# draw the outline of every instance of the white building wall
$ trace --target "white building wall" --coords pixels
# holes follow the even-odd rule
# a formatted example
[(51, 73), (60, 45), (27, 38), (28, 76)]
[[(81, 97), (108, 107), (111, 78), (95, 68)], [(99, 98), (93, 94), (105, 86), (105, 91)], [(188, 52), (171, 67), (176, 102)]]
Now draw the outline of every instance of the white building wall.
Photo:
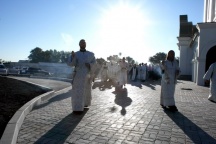
[(196, 83), (197, 81), (197, 63), (198, 63), (197, 59), (198, 45), (199, 36), (197, 36), (193, 42), (193, 44), (191, 48), (192, 48), (193, 52), (192, 67), (192, 81)]
[(216, 23), (198, 23), (197, 26), (199, 33), (200, 37), (198, 43), (198, 52), (197, 59), (198, 63), (197, 76), (197, 85), (204, 85), (204, 82), (203, 77), (205, 73), (206, 57), (207, 52), (213, 47), (216, 45)]
[(205, 0), (204, 3), (204, 19), (203, 17), (204, 21), (205, 22), (216, 22), (216, 1), (214, 0)]
[(192, 64), (193, 52), (192, 48), (189, 47), (189, 46), (191, 39), (190, 37), (178, 37), (179, 44), (178, 42), (178, 44), (180, 52), (180, 57), (179, 64), (181, 72), (181, 75), (192, 75), (192, 68), (191, 70)]

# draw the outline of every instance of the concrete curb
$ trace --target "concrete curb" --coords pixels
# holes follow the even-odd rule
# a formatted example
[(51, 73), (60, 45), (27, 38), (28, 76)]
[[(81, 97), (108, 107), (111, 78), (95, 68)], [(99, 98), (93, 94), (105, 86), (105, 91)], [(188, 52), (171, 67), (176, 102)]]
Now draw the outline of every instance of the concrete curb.
[(36, 76), (30, 76), (30, 78), (35, 78), (48, 79), (62, 81), (67, 82), (71, 82), (72, 79), (66, 78), (50, 77)]
[(36, 97), (28, 102), (24, 105), (16, 112), (8, 123), (3, 134), (1, 139), (0, 144), (14, 144), (16, 143), (19, 130), (24, 120), (26, 115), (37, 105), (41, 103), (40, 102), (53, 96), (54, 95), (54, 91), (50, 91), (48, 92), (43, 94)]
[[(1, 144), (16, 144), (19, 131), (24, 120), (26, 115), (30, 112), (31, 112), (32, 109), (39, 104), (40, 104), (40, 102), (48, 99), (55, 95), (57, 94), (55, 93), (59, 93), (63, 90), (60, 90), (56, 92), (53, 90), (45, 93), (36, 97), (25, 104), (17, 111), (16, 112), (10, 120), (7, 125), (1, 138), (0, 143)], [(29, 83), (33, 85), (36, 85), (42, 88), (43, 89), (47, 90), (51, 90), (50, 88), (46, 87), (30, 82), (22, 81), (28, 83)], [(65, 89), (67, 89), (66, 87)]]

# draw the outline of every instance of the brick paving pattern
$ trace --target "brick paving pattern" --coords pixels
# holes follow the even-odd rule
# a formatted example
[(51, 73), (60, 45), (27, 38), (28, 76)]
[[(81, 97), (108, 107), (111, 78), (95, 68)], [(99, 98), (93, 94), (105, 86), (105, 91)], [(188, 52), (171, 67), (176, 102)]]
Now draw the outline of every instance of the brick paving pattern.
[(38, 106), (27, 115), (21, 127), (16, 144), (28, 144), (32, 143), (45, 144), (119, 144), (193, 144), (191, 143), (200, 144), (216, 143), (216, 103), (211, 102), (207, 99), (209, 91), (208, 87), (196, 86), (193, 82), (183, 81), (178, 81), (176, 88), (175, 99), (179, 112), (172, 112), (165, 110), (160, 107), (160, 81), (152, 81), (143, 83), (137, 82), (129, 83), (126, 90), (121, 92), (115, 92), (115, 90), (109, 82), (104, 85), (99, 82), (94, 82), (92, 94), (92, 105), (79, 115), (72, 113), (71, 104), (71, 91), (67, 91), (54, 97)]

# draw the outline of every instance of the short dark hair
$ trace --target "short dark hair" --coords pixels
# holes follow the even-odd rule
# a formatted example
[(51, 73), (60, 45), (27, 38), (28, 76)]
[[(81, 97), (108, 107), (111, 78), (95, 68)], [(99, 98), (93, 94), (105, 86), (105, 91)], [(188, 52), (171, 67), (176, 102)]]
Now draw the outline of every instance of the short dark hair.
[(82, 38), (79, 43), (79, 46), (81, 42), (85, 42), (84, 38), (83, 40)]

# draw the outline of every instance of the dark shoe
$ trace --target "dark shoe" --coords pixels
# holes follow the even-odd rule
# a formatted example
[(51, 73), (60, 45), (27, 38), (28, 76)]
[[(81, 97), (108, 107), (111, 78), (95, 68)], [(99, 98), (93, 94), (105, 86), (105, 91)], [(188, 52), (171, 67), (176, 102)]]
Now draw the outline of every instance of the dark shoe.
[(77, 115), (82, 114), (83, 111), (73, 111), (73, 114)]
[(165, 108), (167, 107), (161, 104), (162, 109), (163, 108)]
[(169, 109), (172, 111), (178, 111), (177, 107), (175, 106), (169, 106)]

